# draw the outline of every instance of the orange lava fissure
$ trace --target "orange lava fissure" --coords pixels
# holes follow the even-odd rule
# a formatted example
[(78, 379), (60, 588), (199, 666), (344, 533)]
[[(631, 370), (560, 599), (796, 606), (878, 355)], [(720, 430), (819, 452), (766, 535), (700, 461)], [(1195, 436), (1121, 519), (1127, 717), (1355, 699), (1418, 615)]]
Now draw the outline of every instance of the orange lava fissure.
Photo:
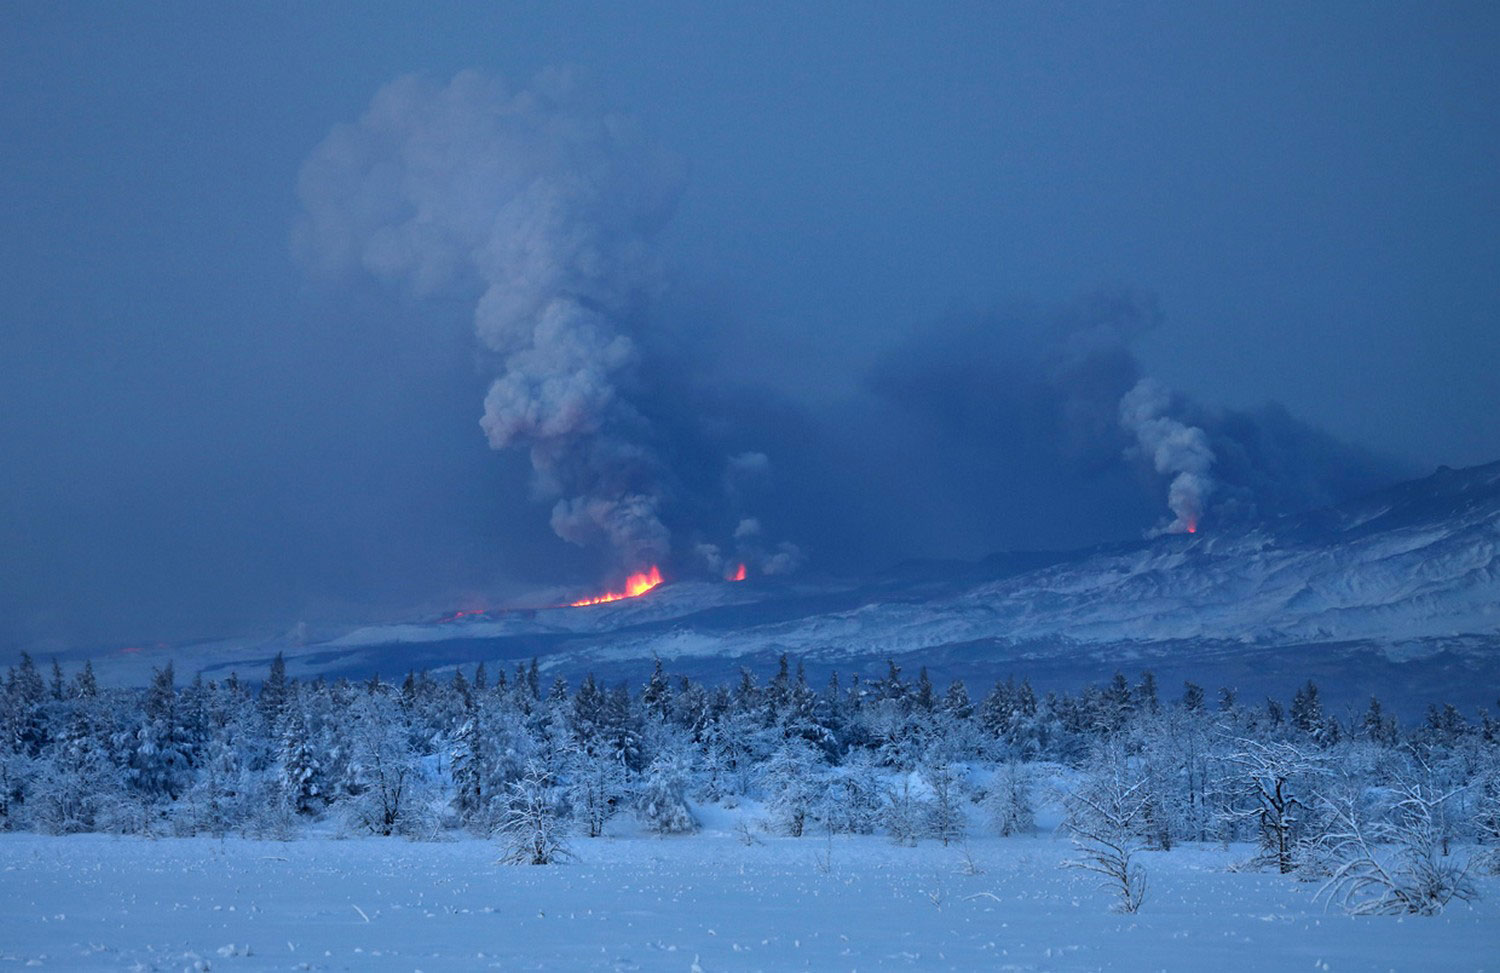
[(649, 571), (632, 574), (627, 579), (624, 591), (606, 593), (586, 598), (570, 603), (570, 607), (579, 607), (606, 603), (639, 596), (653, 589), (662, 583), (663, 579), (658, 566), (652, 566)]

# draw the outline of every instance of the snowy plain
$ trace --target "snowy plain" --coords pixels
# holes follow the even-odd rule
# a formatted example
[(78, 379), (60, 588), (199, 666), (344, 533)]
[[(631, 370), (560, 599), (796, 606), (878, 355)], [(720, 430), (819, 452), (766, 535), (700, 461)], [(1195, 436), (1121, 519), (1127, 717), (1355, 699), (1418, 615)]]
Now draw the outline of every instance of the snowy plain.
[(760, 837), (748, 846), (728, 826), (681, 838), (633, 836), (574, 840), (577, 861), (553, 866), (496, 865), (497, 844), (472, 838), (426, 842), (376, 838), (275, 841), (0, 834), (0, 969), (36, 967), (71, 970), (843, 970), (891, 969), (1088, 970), (1500, 970), (1500, 877), (1481, 876), (1479, 902), (1452, 906), (1438, 917), (1349, 917), (1315, 899), (1318, 886), (1271, 872), (1230, 870), (1251, 853), (1250, 847), (1186, 846), (1141, 856), (1150, 880), (1146, 904), (1136, 916), (1112, 913), (1110, 896), (1085, 874), (1059, 867), (1072, 849), (1061, 837), (970, 838), (966, 854), (981, 869), (971, 875), (964, 848), (926, 840), (913, 849), (880, 837)]

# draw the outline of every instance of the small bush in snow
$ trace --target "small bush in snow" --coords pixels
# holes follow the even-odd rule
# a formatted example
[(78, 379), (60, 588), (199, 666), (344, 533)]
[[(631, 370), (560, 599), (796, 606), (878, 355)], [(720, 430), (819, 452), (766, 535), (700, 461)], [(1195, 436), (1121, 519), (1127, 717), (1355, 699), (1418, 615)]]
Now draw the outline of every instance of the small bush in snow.
[(1354, 799), (1325, 801), (1331, 825), (1322, 840), (1335, 864), (1332, 874), (1319, 893), (1330, 900), (1338, 900), (1350, 914), (1402, 914), (1435, 915), (1453, 900), (1470, 901), (1479, 895), (1469, 876), (1474, 860), (1444, 854), (1438, 824), (1443, 807), (1457, 792), (1438, 793), (1422, 782), (1401, 780), (1385, 816), (1370, 821)]
[(1066, 864), (1102, 876), (1104, 886), (1118, 896), (1117, 910), (1126, 914), (1138, 911), (1144, 899), (1146, 888), (1146, 874), (1134, 860), (1140, 849), (1140, 832), (1150, 797), (1147, 777), (1131, 764), (1117, 742), (1099, 748), (1089, 771), (1065, 800), (1066, 816), (1063, 824), (1071, 836), (1079, 857)]
[(548, 865), (574, 857), (566, 841), (566, 820), (561, 807), (557, 788), (547, 773), (534, 761), (528, 761), (522, 777), (510, 783), (504, 813), (498, 829), (503, 848), (500, 862), (506, 864)]
[(944, 846), (963, 837), (967, 830), (966, 807), (968, 801), (963, 779), (958, 766), (943, 760), (934, 760), (923, 767), (922, 777), (931, 793), (926, 816), (927, 834), (941, 841)]
[(993, 775), (987, 792), (983, 800), (983, 806), (990, 818), (997, 833), (1006, 837), (1022, 834), (1028, 834), (1035, 830), (1035, 812), (1033, 800), (1031, 775), (1016, 761), (1011, 761)]
[(915, 773), (902, 774), (886, 791), (883, 820), (888, 833), (896, 844), (914, 846), (920, 838), (927, 834), (931, 815), (931, 803), (921, 783), (913, 780)]

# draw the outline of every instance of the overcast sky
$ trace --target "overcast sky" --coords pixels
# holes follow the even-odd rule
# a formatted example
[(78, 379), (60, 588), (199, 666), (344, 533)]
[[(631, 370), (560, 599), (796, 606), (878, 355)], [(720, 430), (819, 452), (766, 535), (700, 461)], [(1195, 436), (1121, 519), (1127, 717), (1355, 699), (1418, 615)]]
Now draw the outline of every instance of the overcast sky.
[[(1138, 536), (1169, 521), (1168, 488), (1187, 466), (1166, 464), (1145, 431), (1116, 424), (1120, 394), (1148, 376), (1163, 396), (1156, 433), (1199, 436), (1212, 486), (1203, 523), (1286, 512), (1417, 471), (1500, 460), (1500, 5), (1489, 3), (101, 4), (2, 1), (0, 19), (0, 646), (50, 648), (232, 633), (597, 583), (644, 550), (662, 550), (681, 575), (711, 570), (707, 544), (732, 561), (744, 545), (770, 569), (850, 571), (919, 556), (973, 557), (1001, 547), (1063, 547)], [(605, 438), (568, 441), (564, 465), (537, 457), (538, 429), (507, 426), (492, 386), (525, 370), (486, 329), (483, 295), (507, 299), (515, 272), (478, 261), (436, 286), (358, 256), (337, 272), (293, 245), (298, 226), (343, 227), (348, 187), (383, 170), (379, 148), (319, 181), (310, 177), (392, 81), (417, 74), (396, 139), (425, 127), (431, 106), (453, 103), (461, 70), (515, 95), (550, 90), (537, 74), (563, 66), (577, 89), (544, 119), (631, 118), (629, 145), (589, 135), (525, 163), (561, 186), (579, 163), (602, 158), (612, 189), (564, 213), (598, 239), (650, 255), (605, 281), (626, 296), (578, 298), (634, 351), (607, 372)], [(622, 481), (651, 530), (622, 541), (598, 503)], [(438, 189), (461, 215), (508, 205), (450, 173)], [(452, 123), (461, 131), (501, 100), (466, 94)], [(597, 468), (622, 451), (647, 458), (623, 473)], [(475, 148), (477, 166), (513, 167), (494, 146)]]

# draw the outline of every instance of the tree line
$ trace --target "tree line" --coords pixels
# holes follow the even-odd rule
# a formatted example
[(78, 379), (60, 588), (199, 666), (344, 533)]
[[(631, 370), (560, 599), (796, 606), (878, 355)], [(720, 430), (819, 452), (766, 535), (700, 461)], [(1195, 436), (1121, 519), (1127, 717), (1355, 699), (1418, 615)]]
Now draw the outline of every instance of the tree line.
[[(69, 678), (54, 661), (49, 678), (25, 654), (5, 677), (0, 711), (0, 830), (288, 837), (319, 823), (380, 835), (432, 835), (447, 829), (520, 835), (520, 859), (566, 850), (561, 836), (599, 837), (614, 816), (627, 810), (647, 830), (670, 835), (695, 830), (694, 805), (753, 803), (769, 829), (784, 834), (883, 833), (900, 842), (957, 840), (978, 820), (1001, 835), (1031, 831), (1039, 803), (1056, 802), (1094, 871), (1121, 873), (1122, 908), (1131, 904), (1133, 853), (1187, 841), (1255, 841), (1267, 866), (1333, 880), (1364, 846), (1387, 844), (1420, 815), (1438, 862), (1457, 844), (1500, 844), (1500, 723), (1483, 711), (1472, 720), (1451, 706), (1433, 704), (1422, 721), (1403, 727), (1375, 699), (1355, 718), (1326, 714), (1313, 681), (1296, 689), (1290, 700), (1249, 702), (1187, 682), (1168, 699), (1149, 672), (1070, 692), (1035, 693), (1027, 681), (998, 681), (976, 699), (961, 680), (939, 691), (923, 668), (913, 679), (892, 662), (879, 678), (832, 677), (816, 689), (786, 656), (764, 684), (747, 668), (720, 686), (668, 674), (660, 661), (635, 685), (544, 678), (536, 660), (490, 673), (484, 664), (437, 678), (414, 671), (402, 681), (291, 680), (279, 654), (258, 687), (235, 676), (178, 685), (170, 663), (143, 689), (102, 689), (88, 664)], [(1373, 854), (1347, 881), (1366, 880), (1381, 856)]]

